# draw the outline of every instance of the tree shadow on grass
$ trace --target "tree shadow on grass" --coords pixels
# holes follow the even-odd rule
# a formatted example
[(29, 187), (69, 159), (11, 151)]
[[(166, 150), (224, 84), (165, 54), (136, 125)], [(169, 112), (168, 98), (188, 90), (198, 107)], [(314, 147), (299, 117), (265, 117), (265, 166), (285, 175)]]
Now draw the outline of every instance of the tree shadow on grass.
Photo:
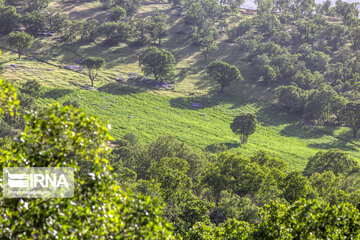
[(227, 142), (225, 143), (216, 143), (208, 145), (205, 150), (212, 153), (218, 153), (226, 151), (231, 149), (240, 147), (242, 145), (238, 142)]
[[(237, 98), (236, 97), (227, 95), (223, 93), (223, 94), (217, 92), (215, 93), (204, 96), (188, 97), (182, 97), (174, 98), (170, 100), (170, 105), (175, 108), (184, 109), (191, 109), (195, 110), (199, 109), (208, 108), (224, 104), (232, 104), (231, 108), (229, 109), (234, 109), (250, 103), (256, 103), (252, 100), (245, 100)], [(192, 107), (193, 102), (194, 103), (199, 103), (204, 106), (203, 107), (195, 108), (197, 107)]]
[(297, 123), (290, 124), (281, 130), (280, 133), (283, 136), (291, 136), (296, 137), (302, 139), (317, 139), (321, 138), (326, 135), (333, 135), (333, 131), (336, 129), (324, 126), (311, 127), (301, 122), (295, 122)]
[(50, 98), (56, 100), (60, 98), (73, 92), (73, 90), (67, 89), (55, 88), (57, 89), (52, 89), (45, 92), (44, 93), (42, 97), (45, 98)]
[(106, 60), (106, 66), (107, 68), (111, 68), (124, 64), (134, 64), (138, 62), (138, 56), (140, 52), (144, 46), (139, 46), (133, 45), (129, 46), (124, 44), (117, 46), (110, 46), (101, 44), (97, 44), (97, 48), (107, 48), (108, 50), (103, 51), (103, 53), (107, 53), (103, 56)]
[(120, 83), (109, 83), (97, 89), (101, 92), (104, 92), (115, 95), (123, 95), (134, 94), (138, 93), (143, 92), (143, 91), (137, 88), (130, 87), (121, 85)]
[(343, 130), (338, 134), (336, 138), (344, 141), (353, 142), (351, 143), (358, 145), (356, 146), (360, 146), (360, 145), (356, 142), (360, 140), (358, 139), (354, 139), (352, 130), (349, 128), (345, 130)]
[(87, 20), (91, 18), (91, 19), (95, 19), (99, 21), (99, 23), (102, 23), (106, 21), (106, 19), (108, 19), (111, 14), (110, 12), (105, 10), (102, 6), (98, 6), (98, 7), (84, 9), (73, 12), (70, 13), (69, 16), (71, 19), (80, 19)]
[[(180, 97), (171, 99), (170, 102), (171, 107), (182, 109), (191, 109), (195, 110), (200, 109), (212, 107), (218, 105), (222, 103), (222, 99), (210, 96), (202, 96), (200, 97)], [(193, 102), (194, 103), (198, 103), (203, 106), (201, 107), (192, 107)]]
[(228, 143), (224, 143), (227, 147), (228, 149), (237, 148), (241, 146), (242, 145), (238, 142), (226, 142)]
[(336, 140), (326, 143), (314, 143), (307, 145), (311, 148), (314, 148), (322, 150), (337, 149), (339, 149), (343, 151), (357, 151), (356, 147), (355, 149), (355, 144), (351, 142), (348, 142), (340, 140)]
[(295, 117), (283, 111), (277, 107), (269, 104), (270, 105), (266, 105), (259, 110), (256, 114), (257, 116), (257, 120), (264, 126), (279, 126), (285, 124), (291, 124), (295, 122), (293, 121), (298, 121)]

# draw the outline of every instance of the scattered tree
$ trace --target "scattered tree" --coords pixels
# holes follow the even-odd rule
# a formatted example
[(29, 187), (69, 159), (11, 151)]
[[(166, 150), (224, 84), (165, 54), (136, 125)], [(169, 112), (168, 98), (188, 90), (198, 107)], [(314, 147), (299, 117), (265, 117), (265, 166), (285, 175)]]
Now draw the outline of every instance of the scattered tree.
[(20, 59), (24, 49), (27, 48), (31, 47), (33, 42), (34, 37), (24, 32), (11, 32), (9, 36), (8, 43), (10, 46), (11, 47), (16, 49), (18, 54), (18, 58)]
[(218, 45), (217, 47), (216, 43), (212, 42), (208, 42), (204, 41), (202, 46), (201, 47), (201, 51), (204, 56), (205, 64), (207, 61), (208, 54), (218, 51)]
[(167, 32), (167, 27), (166, 18), (164, 14), (159, 12), (160, 11), (156, 11), (154, 15), (154, 17), (153, 15), (150, 22), (148, 25), (149, 30), (150, 34), (151, 37), (154, 42), (158, 41), (158, 45), (161, 45), (161, 39), (166, 36)]
[(129, 23), (120, 21), (121, 22), (106, 22), (99, 27), (97, 31), (98, 32), (98, 36), (105, 36), (105, 43), (111, 45), (116, 45), (120, 43), (121, 42), (127, 42), (132, 33), (132, 27)]
[(283, 106), (286, 110), (296, 113), (302, 113), (305, 105), (308, 98), (308, 93), (305, 91), (295, 86), (291, 85), (289, 86), (281, 86), (275, 89), (276, 91), (276, 98), (279, 104)]
[(28, 13), (27, 13), (21, 16), (21, 22), (26, 29), (26, 32), (32, 34), (30, 35), (38, 36), (41, 34), (39, 33), (46, 31), (47, 21), (46, 14), (43, 14), (42, 11), (36, 11)]
[(240, 72), (237, 68), (236, 66), (230, 65), (228, 63), (221, 61), (212, 61), (207, 67), (207, 72), (209, 76), (212, 80), (216, 81), (221, 85), (221, 89), (220, 92), (223, 92), (226, 86), (230, 86), (231, 82), (240, 81), (244, 81), (243, 77)]
[(88, 75), (91, 81), (91, 85), (92, 87), (94, 86), (93, 82), (96, 77), (98, 76), (98, 72), (105, 64), (105, 60), (101, 58), (97, 57), (88, 57), (83, 60), (82, 60), (80, 64), (85, 67), (86, 67), (88, 71)]
[(15, 7), (11, 6), (0, 6), (0, 33), (7, 34), (14, 30), (19, 22), (20, 18), (20, 16), (17, 12)]
[(277, 74), (275, 69), (269, 65), (265, 65), (263, 68), (263, 77), (264, 83), (269, 84), (271, 84), (275, 82), (277, 77)]
[(65, 24), (69, 18), (69, 16), (60, 10), (52, 8), (51, 8), (44, 10), (45, 21), (46, 29), (53, 32), (60, 32), (64, 26), (64, 22)]
[(358, 102), (351, 102), (347, 104), (341, 115), (341, 121), (352, 129), (353, 133), (353, 137), (356, 138), (357, 136), (357, 134), (360, 128), (360, 103)]
[(256, 129), (257, 122), (256, 117), (254, 114), (248, 113), (242, 113), (234, 119), (230, 126), (232, 131), (236, 134), (240, 136), (242, 143), (247, 143), (248, 136), (254, 133)]
[(135, 15), (135, 14), (141, 6), (141, 0), (115, 0), (115, 5), (117, 5), (121, 7), (126, 11), (127, 15), (127, 16), (131, 17)]
[(91, 42), (95, 40), (96, 36), (96, 30), (98, 22), (96, 19), (91, 19), (85, 22), (84, 22), (83, 26), (81, 29), (81, 42), (86, 41), (87, 41)]
[(141, 68), (145, 75), (153, 74), (156, 81), (163, 80), (171, 78), (174, 74), (174, 69), (175, 59), (171, 52), (165, 50), (161, 50), (156, 47), (148, 47), (141, 52), (139, 56), (139, 64)]
[(63, 40), (69, 43), (76, 40), (78, 36), (82, 34), (83, 33), (85, 24), (86, 24), (85, 21), (79, 20), (69, 21), (71, 20), (67, 20), (63, 22), (63, 25), (61, 31), (61, 35)]
[(117, 21), (121, 19), (122, 18), (126, 17), (126, 12), (124, 8), (123, 10), (123, 8), (119, 6), (116, 6), (111, 9), (111, 21)]
[(99, 26), (97, 33), (98, 31), (98, 35), (105, 36), (105, 42), (108, 44), (113, 44), (118, 43), (118, 40), (116, 38), (117, 34), (118, 23), (116, 22), (106, 22)]
[(134, 30), (132, 34), (134, 39), (135, 39), (135, 44), (142, 45), (143, 45), (148, 41), (149, 37), (148, 35), (150, 35), (149, 32), (149, 24), (146, 19), (141, 18), (137, 18), (133, 21), (134, 29)]
[(201, 0), (197, 1), (190, 1), (187, 5), (187, 9), (185, 19), (186, 22), (200, 28), (202, 28), (203, 24), (207, 21), (214, 22), (221, 16), (221, 7), (218, 2), (219, 1), (213, 0)]
[(43, 9), (47, 7), (49, 5), (50, 1), (51, 0), (24, 0), (24, 3), (27, 11), (30, 12), (31, 12)]
[(212, 53), (218, 51), (218, 46), (217, 46), (214, 38), (210, 36), (209, 36), (202, 39), (201, 44), (201, 51), (204, 56), (205, 63), (207, 62), (207, 58), (209, 53)]

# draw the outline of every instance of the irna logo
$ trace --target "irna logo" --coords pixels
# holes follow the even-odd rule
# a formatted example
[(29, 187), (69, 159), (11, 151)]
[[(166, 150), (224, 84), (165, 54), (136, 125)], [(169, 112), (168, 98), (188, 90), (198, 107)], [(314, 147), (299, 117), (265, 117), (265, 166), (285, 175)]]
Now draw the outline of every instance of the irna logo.
[(74, 174), (73, 168), (4, 168), (3, 173), (3, 189), (4, 197), (11, 198), (52, 198), (50, 197), (59, 198), (68, 198), (73, 196), (74, 186), (73, 178)]
[(50, 186), (55, 188), (62, 187), (69, 187), (69, 185), (64, 174), (60, 174), (58, 177), (56, 174), (23, 174), (12, 174), (8, 173), (8, 184), (9, 186), (15, 188), (13, 187), (31, 188), (42, 187), (46, 188)]

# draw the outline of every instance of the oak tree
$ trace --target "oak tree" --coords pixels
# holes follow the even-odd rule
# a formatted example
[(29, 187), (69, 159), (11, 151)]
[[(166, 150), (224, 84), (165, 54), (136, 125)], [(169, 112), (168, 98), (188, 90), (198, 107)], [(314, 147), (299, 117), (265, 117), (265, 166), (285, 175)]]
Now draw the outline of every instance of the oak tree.
[(27, 48), (31, 47), (34, 37), (24, 32), (11, 32), (9, 36), (8, 43), (10, 46), (11, 47), (16, 49), (18, 54), (18, 58), (20, 59), (24, 49)]
[(81, 61), (80, 65), (84, 66), (86, 67), (88, 71), (88, 75), (91, 81), (91, 85), (92, 87), (94, 86), (93, 83), (94, 79), (98, 76), (98, 72), (105, 64), (105, 60), (101, 58), (97, 57), (87, 57), (87, 58)]
[(175, 59), (172, 53), (167, 50), (163, 50), (153, 46), (154, 47), (149, 47), (143, 50), (142, 51), (139, 56), (139, 64), (141, 68), (145, 75), (153, 74), (156, 81), (168, 79), (172, 77), (174, 73), (174, 69)]
[(212, 61), (207, 67), (207, 72), (209, 76), (212, 80), (216, 81), (221, 85), (221, 89), (220, 92), (223, 92), (225, 87), (230, 85), (233, 82), (239, 81), (239, 82), (244, 80), (243, 76), (242, 75), (236, 66), (234, 66), (222, 61)]

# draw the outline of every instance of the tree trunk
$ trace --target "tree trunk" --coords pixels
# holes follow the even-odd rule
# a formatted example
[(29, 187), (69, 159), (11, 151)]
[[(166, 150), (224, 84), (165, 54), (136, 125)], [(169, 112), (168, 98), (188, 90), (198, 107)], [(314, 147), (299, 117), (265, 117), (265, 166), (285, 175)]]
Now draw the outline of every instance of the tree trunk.
[(21, 57), (21, 51), (19, 49), (18, 54), (18, 59), (22, 58)]
[(91, 81), (91, 87), (93, 87), (93, 82), (96, 76), (96, 75), (93, 74), (89, 68), (88, 72), (89, 70), (88, 75)]
[(221, 84), (221, 88), (220, 92), (223, 93), (224, 91), (224, 87), (226, 86), (222, 85)]
[(243, 135), (243, 139), (242, 143), (245, 144), (247, 143), (247, 136), (245, 135)]
[(358, 129), (353, 129), (353, 138), (356, 139), (357, 137), (357, 135)]
[(204, 55), (205, 63), (207, 63), (207, 52), (204, 52)]

